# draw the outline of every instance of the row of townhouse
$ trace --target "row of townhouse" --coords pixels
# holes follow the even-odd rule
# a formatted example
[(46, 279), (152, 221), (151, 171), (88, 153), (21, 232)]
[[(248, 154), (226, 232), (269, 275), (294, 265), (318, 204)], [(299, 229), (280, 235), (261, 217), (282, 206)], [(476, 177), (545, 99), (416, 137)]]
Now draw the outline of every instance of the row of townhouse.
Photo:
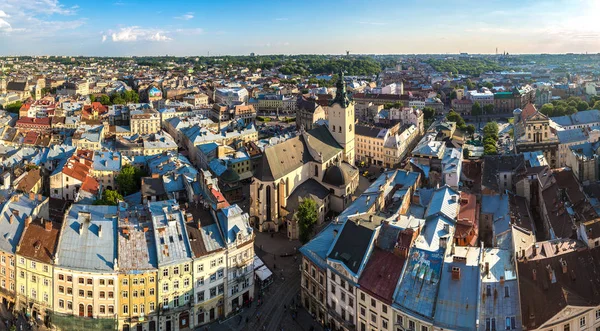
[(252, 300), (254, 287), (253, 250), (254, 235), (246, 214), (236, 205), (220, 204), (221, 209), (212, 208), (210, 203), (191, 206), (185, 211), (173, 200), (150, 202), (144, 205), (131, 206), (123, 202), (116, 206), (74, 204), (69, 206), (62, 200), (31, 195), (13, 195), (4, 205), (0, 217), (0, 297), (3, 303), (36, 319), (63, 329), (174, 330), (186, 330), (223, 318)]

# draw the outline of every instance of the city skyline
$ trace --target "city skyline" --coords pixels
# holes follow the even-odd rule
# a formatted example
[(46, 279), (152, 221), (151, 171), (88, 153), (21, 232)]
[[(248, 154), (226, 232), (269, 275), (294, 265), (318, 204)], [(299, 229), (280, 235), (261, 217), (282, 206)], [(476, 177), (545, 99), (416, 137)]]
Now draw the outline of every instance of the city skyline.
[(8, 0), (0, 6), (0, 41), (3, 45), (0, 55), (68, 55), (101, 56), (168, 55), (183, 56), (269, 54), (344, 54), (347, 50), (354, 54), (454, 54), (462, 52), (488, 54), (507, 52), (512, 54), (531, 53), (600, 53), (600, 27), (594, 24), (593, 16), (600, 8), (600, 3), (592, 0), (522, 1), (490, 1), (483, 3), (467, 0), (453, 1), (431, 1), (426, 4), (407, 1), (380, 1), (376, 5), (362, 1), (338, 1), (325, 7), (322, 2), (310, 1), (306, 3), (274, 4), (265, 1), (245, 2), (240, 1), (210, 2), (179, 1), (175, 3), (152, 1), (119, 0), (90, 3), (74, 0)]

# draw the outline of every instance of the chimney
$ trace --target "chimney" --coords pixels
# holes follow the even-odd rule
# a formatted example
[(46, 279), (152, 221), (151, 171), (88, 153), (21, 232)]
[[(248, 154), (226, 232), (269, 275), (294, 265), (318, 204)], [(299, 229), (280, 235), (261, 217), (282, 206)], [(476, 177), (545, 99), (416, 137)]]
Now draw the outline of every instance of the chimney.
[(29, 199), (33, 201), (34, 199), (35, 201), (35, 194), (34, 192), (30, 192), (29, 195)]
[(42, 200), (42, 194), (38, 194), (38, 196), (37, 200), (41, 202)]
[(32, 218), (30, 215), (26, 217), (26, 226), (30, 225), (32, 222)]
[(485, 274), (486, 276), (489, 275), (489, 270), (490, 272), (489, 267), (489, 262), (485, 262)]
[(566, 274), (568, 272), (567, 263), (566, 261), (561, 258), (560, 261), (562, 269), (563, 274)]
[(98, 237), (102, 237), (102, 225), (99, 225), (98, 228)]
[(372, 223), (374, 219), (374, 215), (370, 214), (372, 215), (369, 215), (369, 222)]
[(452, 267), (452, 280), (460, 280), (460, 268), (458, 267)]
[(14, 215), (12, 214), (10, 214), (9, 219), (9, 223), (12, 224), (14, 220)]
[(21, 195), (17, 194), (13, 196), (13, 202), (19, 202), (20, 196)]
[(47, 231), (51, 231), (52, 229), (52, 221), (50, 220), (46, 220), (44, 221), (42, 217), (42, 221), (44, 224), (45, 230)]
[(83, 223), (80, 223), (79, 226), (79, 235), (82, 235), (83, 231)]

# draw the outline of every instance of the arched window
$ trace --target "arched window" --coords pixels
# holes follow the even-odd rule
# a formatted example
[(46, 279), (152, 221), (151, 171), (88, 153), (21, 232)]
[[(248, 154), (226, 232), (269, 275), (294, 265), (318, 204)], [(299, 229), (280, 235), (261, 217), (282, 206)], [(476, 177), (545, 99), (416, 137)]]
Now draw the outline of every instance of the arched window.
[(335, 132), (335, 125), (333, 125), (332, 128), (332, 132)]
[(88, 305), (87, 308), (87, 317), (93, 317), (93, 309), (92, 305)]
[(318, 176), (318, 165), (315, 165), (315, 169), (314, 167), (315, 171), (315, 176), (319, 177)]
[(339, 130), (338, 132), (341, 133), (342, 131), (342, 125), (341, 127), (340, 125)]
[(80, 317), (84, 317), (85, 315), (85, 308), (83, 304), (79, 304), (79, 315)]

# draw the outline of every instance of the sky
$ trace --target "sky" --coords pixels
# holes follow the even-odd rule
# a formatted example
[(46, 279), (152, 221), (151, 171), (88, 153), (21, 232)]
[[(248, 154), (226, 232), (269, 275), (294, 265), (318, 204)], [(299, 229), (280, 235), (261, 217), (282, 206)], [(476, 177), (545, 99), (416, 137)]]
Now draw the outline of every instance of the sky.
[(150, 0), (0, 0), (0, 56), (15, 55), (58, 55), (113, 56), (174, 55), (179, 56), (273, 54), (342, 54), (349, 50), (353, 54), (490, 53), (506, 51), (510, 53), (600, 53), (600, 26), (597, 22), (600, 0), (380, 0), (376, 1), (340, 0), (301, 1), (283, 0), (164, 0), (160, 1)]

